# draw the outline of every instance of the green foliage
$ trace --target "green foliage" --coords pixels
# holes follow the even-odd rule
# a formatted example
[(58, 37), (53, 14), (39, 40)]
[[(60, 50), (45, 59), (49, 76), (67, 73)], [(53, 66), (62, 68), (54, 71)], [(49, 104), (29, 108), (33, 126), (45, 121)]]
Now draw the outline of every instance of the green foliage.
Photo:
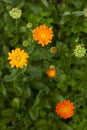
[[(75, 57), (73, 53), (75, 46), (79, 44), (84, 44), (84, 46), (87, 50), (87, 18), (84, 14), (84, 10), (87, 4), (87, 0), (64, 0), (60, 3), (57, 3), (56, 0), (0, 0), (0, 130), (61, 130), (86, 130), (87, 120), (87, 107), (86, 109), (87, 103), (87, 53), (84, 57), (80, 58)], [(52, 42), (46, 46), (43, 47), (33, 40), (32, 34), (32, 30), (38, 26), (43, 24), (45, 24), (49, 27), (52, 27), (54, 35)], [(29, 55), (28, 66), (21, 69), (13, 68), (10, 67), (8, 59), (8, 52), (18, 47), (26, 51)], [(74, 103), (75, 108), (75, 112), (72, 118), (65, 120), (56, 115), (55, 110), (56, 104), (60, 101), (65, 99), (70, 100)], [(9, 11), (16, 7), (22, 9), (22, 16), (18, 19), (14, 19), (10, 16)], [(57, 75), (52, 79), (46, 75), (46, 70), (52, 65), (54, 65), (57, 71)], [(57, 52), (52, 54), (50, 50), (53, 46), (57, 48)], [(30, 28), (26, 25), (31, 22), (32, 26)], [(24, 46), (23, 41), (27, 41), (29, 43)]]

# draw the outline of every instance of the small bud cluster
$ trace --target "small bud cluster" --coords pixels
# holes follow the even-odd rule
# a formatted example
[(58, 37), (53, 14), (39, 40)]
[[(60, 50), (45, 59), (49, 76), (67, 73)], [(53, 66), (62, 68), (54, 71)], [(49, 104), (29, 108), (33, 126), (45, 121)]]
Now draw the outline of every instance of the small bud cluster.
[(12, 8), (9, 12), (10, 16), (14, 19), (17, 19), (21, 17), (22, 11), (21, 9), (17, 8)]
[(74, 55), (79, 58), (83, 58), (81, 57), (85, 56), (86, 52), (86, 50), (83, 44), (81, 46), (80, 44), (76, 46), (74, 50)]

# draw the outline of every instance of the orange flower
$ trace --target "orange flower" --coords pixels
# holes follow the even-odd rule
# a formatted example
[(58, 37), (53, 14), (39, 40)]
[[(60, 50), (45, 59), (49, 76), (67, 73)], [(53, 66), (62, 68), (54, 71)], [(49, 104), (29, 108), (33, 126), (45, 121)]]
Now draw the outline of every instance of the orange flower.
[(68, 100), (63, 100), (65, 101), (60, 101), (56, 106), (56, 113), (61, 117), (65, 119), (70, 118), (72, 115), (73, 117), (74, 112), (74, 108), (73, 103)]
[(52, 28), (48, 28), (44, 23), (44, 25), (40, 25), (40, 26), (35, 28), (33, 31), (33, 39), (37, 41), (38, 41), (38, 43), (42, 45), (42, 46), (47, 45), (47, 44), (52, 42), (53, 33)]
[(46, 72), (46, 73), (50, 78), (54, 78), (56, 76), (56, 72), (57, 73), (55, 68), (49, 68)]
[(11, 60), (9, 62), (11, 66), (11, 68), (15, 67), (16, 65), (16, 68), (24, 68), (22, 67), (27, 66), (27, 59), (29, 56), (25, 51), (20, 49), (21, 48), (17, 48), (14, 50), (11, 51), (13, 52), (9, 52), (8, 55), (8, 60)]

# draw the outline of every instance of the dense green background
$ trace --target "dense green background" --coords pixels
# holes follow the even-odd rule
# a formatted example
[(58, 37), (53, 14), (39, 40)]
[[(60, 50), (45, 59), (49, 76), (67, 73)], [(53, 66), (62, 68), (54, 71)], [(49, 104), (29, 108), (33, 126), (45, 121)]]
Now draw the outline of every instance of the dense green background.
[[(87, 4), (87, 0), (66, 0), (57, 4), (55, 0), (0, 0), (0, 130), (61, 130), (87, 130), (87, 69), (87, 55), (80, 59), (75, 57), (73, 54), (73, 50), (77, 44), (84, 44), (85, 48), (87, 48), (87, 18), (84, 16), (83, 11)], [(45, 24), (50, 27), (53, 26), (54, 37), (52, 43), (44, 47), (43, 47), (36, 42), (32, 40), (32, 29), (42, 24)], [(11, 69), (11, 68), (7, 59), (8, 53), (11, 49), (15, 49), (17, 46), (24, 50), (28, 53), (30, 57), (28, 61), (28, 66), (22, 69), (15, 69), (17, 68)], [(64, 99), (71, 100), (74, 104), (75, 108), (75, 112), (73, 117), (67, 120), (62, 119), (56, 115), (55, 110), (56, 103)], [(22, 11), (22, 15), (20, 19), (15, 20), (10, 17), (9, 12), (13, 7), (19, 7)], [(51, 79), (46, 75), (46, 71), (50, 65), (55, 65), (56, 71), (57, 69), (57, 74), (55, 78)], [(57, 53), (53, 54), (50, 51), (50, 47), (53, 46), (57, 47)], [(29, 42), (28, 46), (23, 46), (23, 41), (26, 40)], [(27, 28), (27, 23), (32, 23), (33, 25), (31, 29)]]

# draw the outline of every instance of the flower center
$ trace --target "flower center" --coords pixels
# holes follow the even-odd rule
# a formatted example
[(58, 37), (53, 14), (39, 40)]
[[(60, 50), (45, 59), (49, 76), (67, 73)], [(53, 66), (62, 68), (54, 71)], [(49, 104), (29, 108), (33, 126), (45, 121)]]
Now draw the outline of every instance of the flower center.
[(51, 76), (52, 75), (56, 74), (55, 73), (54, 70), (50, 71)]
[(41, 33), (41, 38), (44, 39), (46, 38), (46, 34), (45, 33)]
[(67, 113), (68, 111), (68, 110), (67, 106), (63, 106), (65, 107), (61, 108), (61, 110), (63, 113)]
[(16, 55), (16, 60), (19, 61), (21, 60), (21, 56), (19, 54), (17, 57)]

